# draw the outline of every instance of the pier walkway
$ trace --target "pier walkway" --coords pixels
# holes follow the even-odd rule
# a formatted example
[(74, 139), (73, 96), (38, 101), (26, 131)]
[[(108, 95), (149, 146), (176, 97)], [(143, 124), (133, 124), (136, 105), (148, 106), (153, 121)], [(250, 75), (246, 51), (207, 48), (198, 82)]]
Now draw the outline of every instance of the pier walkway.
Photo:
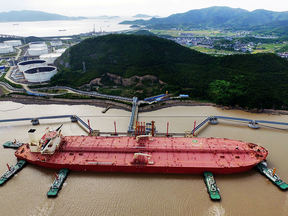
[(82, 126), (90, 131), (93, 131), (93, 129), (79, 117), (75, 115), (60, 115), (58, 116), (48, 116), (42, 117), (30, 118), (26, 118), (10, 119), (0, 120), (0, 123), (5, 122), (25, 121), (29, 121), (34, 125), (35, 125), (39, 124), (39, 120), (44, 119), (51, 119), (66, 118), (70, 118), (72, 122), (77, 122), (77, 121), (82, 124)]
[(128, 130), (127, 132), (128, 134), (132, 134), (135, 130), (135, 128), (134, 130), (136, 122), (138, 119), (138, 99), (137, 97), (133, 97), (133, 104), (131, 116), (130, 121), (128, 126)]
[(243, 118), (239, 118), (223, 116), (210, 116), (204, 120), (199, 124), (191, 131), (191, 134), (195, 134), (195, 132), (208, 122), (212, 124), (216, 124), (218, 123), (218, 119), (221, 119), (229, 121), (235, 121), (247, 123), (249, 127), (255, 129), (259, 128), (261, 123), (264, 124), (270, 124), (283, 125), (287, 125), (288, 127), (288, 123), (284, 122), (269, 121), (263, 120), (255, 120)]

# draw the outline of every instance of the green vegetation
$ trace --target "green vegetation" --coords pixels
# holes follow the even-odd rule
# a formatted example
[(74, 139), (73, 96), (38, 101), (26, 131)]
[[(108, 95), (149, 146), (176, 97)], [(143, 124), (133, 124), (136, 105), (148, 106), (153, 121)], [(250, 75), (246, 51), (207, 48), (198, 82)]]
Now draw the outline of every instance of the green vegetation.
[[(165, 18), (153, 18), (149, 20), (143, 21), (145, 20), (125, 21), (121, 24), (128, 24), (145, 25), (151, 28), (158, 29), (164, 29), (179, 28), (185, 30), (193, 28), (219, 27), (224, 28), (230, 28), (239, 29), (248, 28), (254, 26), (259, 26), (264, 25), (271, 23), (270, 28), (273, 27), (275, 28), (285, 26), (285, 23), (288, 19), (288, 14), (285, 12), (277, 12), (262, 10), (255, 10), (251, 12), (238, 8), (234, 8), (214, 6), (212, 7), (187, 11), (189, 12), (174, 14), (169, 16)], [(282, 31), (284, 32), (284, 28)]]
[(0, 77), (0, 81), (8, 83), (9, 85), (15, 88), (22, 88), (22, 85), (12, 83), (6, 79), (5, 80), (5, 75), (3, 75)]
[(53, 89), (41, 90), (41, 89), (37, 91), (42, 92), (48, 93), (55, 94), (67, 93), (67, 90), (61, 90)]
[[(50, 80), (52, 85), (68, 85), (78, 87), (84, 84), (90, 83), (90, 81), (107, 73), (119, 75), (124, 78), (129, 78), (135, 75), (141, 76), (148, 75), (153, 75), (169, 85), (162, 85), (147, 83), (140, 83), (127, 87), (121, 87), (121, 84), (115, 84), (115, 80), (105, 74), (102, 80), (109, 89), (99, 88), (99, 91), (108, 94), (119, 94), (123, 95), (132, 94), (141, 98), (153, 94), (153, 95), (167, 91), (176, 93), (189, 94), (192, 99), (207, 100), (227, 106), (232, 106), (239, 105), (240, 107), (257, 108), (267, 108), (286, 109), (288, 105), (288, 61), (273, 54), (262, 53), (253, 55), (230, 55), (219, 57), (215, 57), (198, 52), (182, 46), (172, 41), (153, 36), (123, 35), (110, 35), (87, 39), (79, 44), (72, 47), (60, 58), (55, 63), (62, 70)], [(83, 71), (83, 61), (86, 66), (86, 71)], [(115, 89), (110, 88), (115, 85), (119, 87)], [(64, 67), (69, 63), (69, 68)]]
[(168, 29), (169, 30), (152, 29), (150, 32), (155, 34), (156, 35), (161, 37), (166, 36), (173, 37), (177, 37), (181, 36), (181, 33), (185, 33), (194, 34), (193, 38), (194, 37), (217, 37), (232, 36), (236, 36), (236, 33), (232, 32), (222, 32), (219, 30), (213, 30), (209, 29), (205, 30), (201, 29), (202, 30), (184, 30), (184, 31), (181, 29), (174, 30)]
[[(64, 95), (59, 95), (53, 96), (53, 98), (57, 98), (74, 99), (91, 99), (104, 100), (108, 100), (105, 98), (95, 97), (83, 95), (72, 93), (68, 93)], [(121, 101), (113, 99), (108, 99), (111, 101), (112, 101), (124, 104), (131, 106), (132, 106), (132, 103), (128, 102)]]

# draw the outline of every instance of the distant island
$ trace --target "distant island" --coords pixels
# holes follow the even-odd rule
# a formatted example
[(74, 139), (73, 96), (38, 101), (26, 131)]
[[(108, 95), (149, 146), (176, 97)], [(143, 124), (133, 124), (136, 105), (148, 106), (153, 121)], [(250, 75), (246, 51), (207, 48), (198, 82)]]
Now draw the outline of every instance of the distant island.
[(98, 17), (94, 17), (92, 18), (103, 19), (108, 19), (121, 18), (118, 16), (112, 16), (102, 15)]
[(82, 16), (76, 17), (70, 17), (57, 14), (48, 13), (40, 11), (24, 10), (20, 11), (16, 11), (4, 12), (0, 13), (0, 22), (16, 22), (43, 21), (62, 20), (72, 20), (85, 19), (89, 19), (86, 17), (80, 17)]
[(134, 15), (133, 17), (138, 18), (145, 18), (154, 17), (156, 16), (152, 16), (144, 14), (136, 14), (138, 15)]

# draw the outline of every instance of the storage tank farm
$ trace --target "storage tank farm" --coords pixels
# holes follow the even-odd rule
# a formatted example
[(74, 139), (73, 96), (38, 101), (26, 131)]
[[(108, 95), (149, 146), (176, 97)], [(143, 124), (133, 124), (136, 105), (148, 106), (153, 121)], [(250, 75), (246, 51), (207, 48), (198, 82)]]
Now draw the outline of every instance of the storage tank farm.
[(29, 82), (38, 83), (46, 82), (50, 80), (52, 76), (54, 76), (57, 72), (57, 68), (53, 66), (40, 66), (42, 67), (37, 67), (29, 69), (28, 69), (23, 72), (24, 74), (25, 79)]
[(45, 42), (39, 41), (41, 42), (33, 42), (29, 43), (29, 47), (28, 51), (29, 55), (34, 56), (39, 56), (43, 54), (48, 54), (48, 48)]

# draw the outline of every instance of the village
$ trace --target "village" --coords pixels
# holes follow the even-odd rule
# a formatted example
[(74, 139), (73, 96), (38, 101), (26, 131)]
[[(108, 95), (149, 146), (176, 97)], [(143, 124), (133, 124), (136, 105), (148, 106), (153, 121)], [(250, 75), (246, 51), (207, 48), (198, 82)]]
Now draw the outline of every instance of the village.
[[(197, 34), (191, 33), (184, 33), (180, 32), (178, 37), (169, 37), (168, 39), (180, 44), (205, 53), (209, 54), (213, 53), (217, 53), (217, 51), (229, 51), (220, 53), (228, 55), (226, 54), (232, 55), (230, 54), (245, 53), (247, 54), (252, 53), (267, 52), (272, 52), (283, 58), (288, 58), (288, 50), (284, 52), (277, 52), (277, 48), (278, 49), (286, 45), (285, 43), (279, 42), (273, 43), (274, 49), (269, 48), (273, 45), (269, 44), (260, 42), (257, 43), (252, 41), (244, 43), (236, 39), (246, 37), (251, 37), (248, 32), (239, 32), (235, 34), (235, 36), (214, 37), (208, 36), (199, 37)], [(277, 37), (269, 36), (262, 37), (258, 35), (253, 35), (254, 38), (263, 39), (263, 40), (268, 39), (277, 39)], [(202, 47), (203, 51), (200, 49), (195, 47)]]

